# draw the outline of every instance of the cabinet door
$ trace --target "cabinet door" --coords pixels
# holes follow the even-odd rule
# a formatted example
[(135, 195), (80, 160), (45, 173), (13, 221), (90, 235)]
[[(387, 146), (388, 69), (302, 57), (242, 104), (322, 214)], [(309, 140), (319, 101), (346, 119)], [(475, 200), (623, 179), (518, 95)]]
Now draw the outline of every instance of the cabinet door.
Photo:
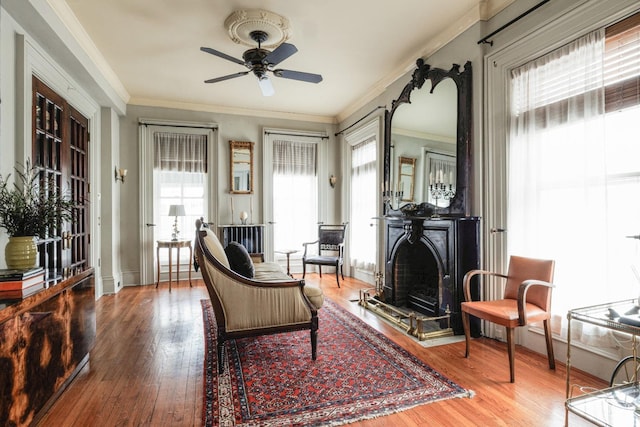
[(50, 297), (40, 298), (43, 292), (23, 302), (17, 311), (20, 313), (0, 323), (0, 397), (0, 426), (20, 426), (35, 425), (54, 396), (58, 394), (84, 366), (95, 343), (96, 332), (94, 275), (92, 274), (78, 280), (77, 276), (55, 286), (65, 287), (61, 292)]
[(89, 267), (89, 207), (88, 203), (89, 183), (88, 161), (89, 147), (88, 120), (71, 107), (64, 99), (33, 76), (33, 164), (39, 168), (42, 179), (54, 181), (58, 187), (75, 201), (76, 207), (73, 213), (74, 219), (73, 224), (64, 223), (47, 238), (39, 240), (39, 265), (49, 269), (55, 269), (70, 274), (84, 270)]

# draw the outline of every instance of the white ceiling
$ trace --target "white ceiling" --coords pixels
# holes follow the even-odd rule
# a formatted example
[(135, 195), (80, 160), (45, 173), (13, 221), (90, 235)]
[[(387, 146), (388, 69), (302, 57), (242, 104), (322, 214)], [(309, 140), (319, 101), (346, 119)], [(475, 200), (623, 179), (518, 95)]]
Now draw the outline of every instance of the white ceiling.
[[(429, 55), (479, 20), (495, 13), (513, 0), (402, 0), (393, 2), (384, 0), (329, 0), (321, 1), (261, 0), (47, 0), (96, 62), (109, 69), (106, 73), (127, 103), (232, 112), (293, 113), (311, 120), (340, 121), (383, 91), (385, 87), (414, 67), (416, 58)], [(276, 94), (270, 98), (262, 96), (255, 77), (251, 74), (235, 79), (207, 85), (203, 80), (247, 70), (242, 66), (200, 51), (201, 46), (210, 47), (240, 59), (247, 47), (231, 41), (224, 26), (225, 19), (236, 9), (259, 9), (273, 11), (289, 19), (293, 33), (288, 41), (300, 51), (280, 64), (279, 68), (323, 74), (323, 82), (314, 84), (272, 77)]]

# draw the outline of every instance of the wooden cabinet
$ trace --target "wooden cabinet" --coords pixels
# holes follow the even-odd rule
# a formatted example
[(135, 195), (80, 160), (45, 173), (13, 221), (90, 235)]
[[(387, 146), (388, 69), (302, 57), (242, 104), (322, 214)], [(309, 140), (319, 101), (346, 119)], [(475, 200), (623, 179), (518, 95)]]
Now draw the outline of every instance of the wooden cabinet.
[(90, 351), (94, 344), (96, 332), (94, 278), (93, 270), (89, 269), (68, 279), (51, 282), (48, 287), (24, 299), (0, 300), (0, 426), (26, 426), (37, 422), (47, 408), (88, 361)]

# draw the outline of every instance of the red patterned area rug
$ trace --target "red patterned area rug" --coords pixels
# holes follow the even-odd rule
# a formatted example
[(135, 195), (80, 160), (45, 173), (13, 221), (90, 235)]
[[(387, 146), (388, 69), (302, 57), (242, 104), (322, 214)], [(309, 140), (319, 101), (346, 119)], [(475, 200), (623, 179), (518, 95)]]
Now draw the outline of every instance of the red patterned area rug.
[(319, 312), (318, 358), (312, 361), (309, 331), (302, 331), (228, 341), (226, 345), (225, 373), (217, 375), (216, 330), (215, 318), (209, 300), (202, 300), (205, 334), (205, 364), (203, 426), (283, 426), (340, 425), (360, 420), (383, 416), (423, 404), (456, 397), (469, 397), (473, 395), (439, 373), (336, 304), (325, 299), (325, 304)]

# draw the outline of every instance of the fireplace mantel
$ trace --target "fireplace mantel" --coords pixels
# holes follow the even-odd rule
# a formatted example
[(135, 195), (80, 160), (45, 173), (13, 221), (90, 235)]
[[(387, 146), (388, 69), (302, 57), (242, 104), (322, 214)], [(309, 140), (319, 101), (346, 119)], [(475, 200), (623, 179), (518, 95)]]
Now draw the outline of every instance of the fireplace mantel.
[[(414, 216), (387, 216), (385, 220), (385, 230), (386, 244), (384, 298), (385, 302), (399, 307), (403, 307), (431, 316), (444, 315), (447, 309), (451, 311), (451, 326), (456, 334), (463, 334), (460, 305), (463, 300), (463, 278), (467, 271), (479, 268), (480, 262), (480, 221), (478, 217), (433, 218)], [(480, 331), (479, 322), (474, 322), (471, 329), (472, 335), (479, 336)]]

